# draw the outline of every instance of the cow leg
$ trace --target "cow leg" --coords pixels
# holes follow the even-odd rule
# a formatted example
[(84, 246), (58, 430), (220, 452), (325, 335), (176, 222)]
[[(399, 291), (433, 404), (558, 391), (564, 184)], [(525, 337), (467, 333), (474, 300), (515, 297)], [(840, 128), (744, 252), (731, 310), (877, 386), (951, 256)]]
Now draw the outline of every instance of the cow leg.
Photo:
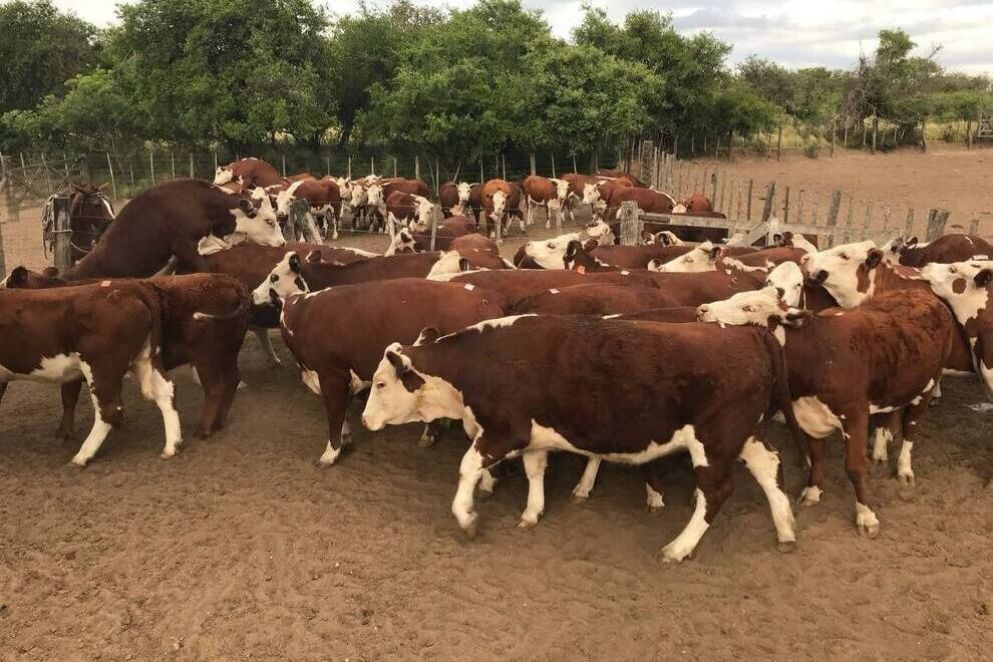
[(94, 411), (94, 422), (90, 432), (71, 461), (75, 465), (83, 467), (95, 456), (111, 428), (119, 424), (123, 417), (123, 409), (121, 397), (121, 383), (123, 379), (123, 373), (113, 368), (105, 369), (99, 368), (95, 370), (88, 364), (84, 363), (81, 368), (88, 385)]
[(895, 412), (891, 414), (870, 416), (870, 426), (872, 430), (872, 460), (875, 465), (886, 465), (888, 461), (888, 455), (887, 446), (889, 442), (893, 441), (894, 436), (893, 434), (894, 424), (898, 419), (898, 414)]
[(789, 500), (781, 488), (782, 474), (778, 453), (769, 449), (762, 441), (755, 437), (751, 437), (746, 442), (739, 456), (765, 493), (770, 506), (772, 518), (777, 531), (779, 551), (790, 551), (796, 546), (795, 521)]
[(867, 443), (868, 429), (868, 416), (867, 411), (850, 415), (843, 419), (846, 459), (846, 471), (855, 491), (856, 496), (855, 513), (858, 532), (874, 539), (879, 534), (879, 522), (875, 514), (868, 505), (867, 473), (865, 448)]
[(268, 360), (270, 367), (276, 367), (281, 365), (281, 361), (275, 351), (271, 342), (268, 329), (263, 327), (252, 327), (251, 330), (258, 340), (262, 350)]
[(175, 386), (160, 370), (150, 358), (139, 358), (134, 365), (134, 372), (140, 387), (143, 397), (156, 403), (162, 415), (165, 432), (165, 444), (161, 458), (171, 458), (177, 453), (182, 442), (180, 421), (178, 413), (174, 406)]
[(653, 461), (644, 467), (646, 495), (646, 506), (649, 513), (654, 514), (660, 513), (664, 508), (665, 505), (663, 500), (664, 490), (660, 475), (660, 461)]
[(543, 514), (545, 501), (544, 490), (544, 476), (547, 465), (548, 451), (528, 451), (523, 454), (523, 462), (529, 483), (529, 487), (526, 507), (522, 514), (518, 528), (529, 528), (535, 526), (538, 522), (539, 517)]
[(663, 560), (667, 562), (682, 561), (693, 553), (703, 535), (707, 531), (723, 504), (733, 491), (733, 481), (727, 467), (722, 470), (709, 466), (697, 466), (695, 469), (697, 477), (696, 500), (694, 511), (687, 525), (677, 537), (662, 549)]
[(809, 455), (810, 466), (809, 467), (808, 484), (802, 491), (799, 498), (800, 505), (809, 506), (818, 504), (823, 493), (824, 471), (825, 439), (812, 437), (808, 435)]
[(341, 433), (347, 410), (349, 398), (349, 378), (339, 371), (320, 373), (319, 382), (321, 393), (324, 397), (329, 431), (329, 439), (325, 451), (318, 460), (318, 464), (322, 466), (332, 466), (341, 454)]
[(478, 515), (474, 510), (474, 491), (483, 474), (483, 454), (476, 448), (481, 438), (481, 434), (464, 455), (460, 465), (458, 486), (452, 506), (452, 512), (461, 527), (468, 537), (473, 538), (477, 532), (478, 520)]
[(195, 436), (202, 439), (208, 436), (222, 427), (240, 380), (238, 376), (237, 366), (235, 364), (232, 377), (231, 369), (225, 370), (220, 369), (209, 361), (199, 361), (193, 366), (194, 374), (199, 375), (199, 380), (204, 392), (204, 402), (199, 421), (194, 432)]
[(0, 402), (2, 402), (2, 400), (5, 394), (8, 384), (9, 383), (5, 381), (1, 381), (3, 382), (0, 382)]
[(445, 424), (443, 420), (439, 419), (425, 425), (423, 432), (418, 442), (418, 446), (422, 448), (429, 448), (434, 446), (444, 430)]
[(63, 383), (60, 388), (63, 409), (62, 418), (56, 434), (57, 438), (64, 440), (69, 440), (72, 435), (75, 409), (77, 405), (82, 384), (82, 380), (72, 381), (74, 382)]
[(582, 503), (588, 499), (594, 486), (595, 482), (601, 462), (600, 457), (589, 457), (585, 468), (579, 481), (572, 491), (572, 499), (573, 503)]
[(936, 385), (924, 393), (913, 403), (904, 408), (901, 422), (902, 444), (897, 463), (897, 478), (906, 485), (911, 486), (915, 485), (915, 478), (912, 466), (912, 451), (918, 423), (930, 405)]

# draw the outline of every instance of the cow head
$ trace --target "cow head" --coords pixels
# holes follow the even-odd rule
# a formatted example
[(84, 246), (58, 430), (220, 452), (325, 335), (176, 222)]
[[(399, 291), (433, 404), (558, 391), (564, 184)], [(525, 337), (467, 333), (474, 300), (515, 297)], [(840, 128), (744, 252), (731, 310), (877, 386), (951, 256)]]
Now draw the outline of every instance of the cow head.
[(218, 186), (222, 186), (231, 182), (234, 178), (233, 170), (225, 166), (221, 166), (216, 169), (213, 183)]
[(415, 207), (414, 211), (415, 217), (410, 224), (411, 228), (417, 232), (425, 232), (429, 230), (431, 226), (434, 209), (433, 203), (425, 197), (417, 195), (412, 195), (415, 202)]
[(915, 235), (907, 239), (900, 237), (895, 237), (884, 244), (881, 248), (886, 262), (891, 265), (900, 265), (900, 257), (908, 250), (918, 246), (918, 239)]
[(507, 196), (503, 191), (498, 190), (492, 195), (493, 207), (493, 211), (490, 217), (497, 221), (502, 218), (506, 210)]
[(667, 246), (684, 245), (684, 242), (671, 231), (660, 231), (654, 235), (653, 240), (654, 245)]
[(564, 204), (569, 195), (569, 182), (565, 180), (554, 178), (548, 179), (556, 186), (556, 199), (560, 204)]
[(352, 183), (351, 185), (348, 199), (350, 208), (354, 210), (364, 206), (368, 200), (367, 189), (359, 183)]
[(570, 241), (579, 239), (581, 233), (572, 233), (555, 237), (547, 240), (529, 241), (523, 247), (524, 255), (531, 258), (539, 267), (546, 269), (562, 269), (566, 248)]
[(453, 276), (471, 269), (469, 261), (458, 252), (453, 250), (445, 253), (435, 262), (426, 278), (429, 280), (436, 280), (447, 281)]
[(776, 289), (778, 295), (787, 305), (795, 307), (800, 305), (803, 291), (804, 279), (803, 271), (796, 262), (786, 261), (776, 266), (767, 276), (765, 285)]
[(614, 243), (615, 237), (610, 226), (601, 219), (595, 219), (584, 228), (590, 238), (594, 240), (600, 245), (610, 245)]
[(369, 185), (366, 191), (366, 204), (372, 207), (378, 208), (384, 204), (383, 190), (383, 186), (377, 183)]
[(794, 327), (799, 325), (805, 316), (805, 312), (787, 305), (780, 297), (776, 287), (767, 287), (762, 289), (738, 293), (725, 300), (701, 305), (697, 309), (697, 320), (703, 322), (717, 323), (722, 326), (729, 325), (735, 326), (746, 325), (760, 326), (772, 330), (779, 325)]
[(786, 231), (782, 233), (777, 233), (773, 235), (773, 242), (775, 246), (782, 247), (789, 247), (801, 249), (809, 253), (817, 252), (817, 247), (805, 237), (801, 234), (796, 234), (790, 231)]
[(243, 234), (248, 242), (260, 245), (277, 247), (285, 244), (285, 239), (280, 230), (275, 211), (268, 196), (263, 193), (259, 199), (239, 198), (238, 205), (229, 210), (235, 221), (235, 232)]
[(814, 284), (823, 286), (842, 307), (855, 307), (871, 297), (874, 289), (873, 272), (883, 262), (883, 253), (870, 241), (848, 244), (808, 254), (803, 257), (801, 263), (809, 280)]
[(290, 203), (294, 198), (296, 190), (300, 187), (300, 182), (295, 182), (287, 187), (280, 186), (277, 191), (275, 198), (275, 208), (278, 221), (282, 224), (288, 220)]
[(464, 204), (468, 202), (470, 197), (471, 191), (471, 184), (467, 182), (460, 182), (457, 185), (458, 201), (464, 205)]
[(725, 248), (721, 246), (716, 246), (710, 242), (706, 241), (684, 254), (652, 269), (652, 264), (648, 267), (655, 271), (668, 272), (695, 273), (716, 270), (715, 262), (722, 255)]
[(675, 214), (687, 214), (687, 207), (682, 201), (673, 206), (672, 213)]
[(602, 199), (601, 198), (598, 184), (588, 183), (583, 185), (583, 192), (582, 199), (583, 203), (593, 206)]
[(46, 289), (65, 284), (58, 274), (58, 270), (53, 267), (47, 267), (40, 273), (32, 271), (23, 266), (17, 266), (9, 272), (7, 276), (0, 282), (0, 288), (21, 289)]
[(935, 294), (948, 303), (958, 320), (968, 332), (972, 323), (979, 319), (982, 312), (990, 308), (990, 291), (989, 286), (993, 280), (993, 261), (970, 261), (949, 264), (930, 263), (921, 269), (920, 276), (928, 282)]
[[(428, 417), (432, 412), (429, 400), (433, 394), (425, 393), (429, 378), (414, 369), (411, 359), (404, 353), (402, 346), (398, 343), (394, 343), (385, 350), (384, 355), (373, 376), (370, 394), (362, 415), (362, 423), (368, 430), (377, 431), (382, 429), (387, 425), (397, 425), (411, 422), (433, 420), (439, 416)], [(442, 391), (451, 398), (455, 389), (449, 385)], [(460, 395), (453, 398), (455, 404), (462, 400)], [(460, 410), (455, 418), (461, 418), (463, 414)]]
[(301, 273), (302, 269), (300, 257), (296, 252), (290, 251), (284, 257), (272, 270), (266, 280), (261, 283), (253, 292), (253, 303), (257, 305), (264, 305), (283, 301), (288, 295), (309, 292), (309, 288)]
[[(384, 256), (416, 252), (416, 241), (410, 230), (406, 228), (401, 228), (398, 233), (396, 231), (388, 248), (384, 253)], [(392, 222), (390, 226), (392, 229)]]

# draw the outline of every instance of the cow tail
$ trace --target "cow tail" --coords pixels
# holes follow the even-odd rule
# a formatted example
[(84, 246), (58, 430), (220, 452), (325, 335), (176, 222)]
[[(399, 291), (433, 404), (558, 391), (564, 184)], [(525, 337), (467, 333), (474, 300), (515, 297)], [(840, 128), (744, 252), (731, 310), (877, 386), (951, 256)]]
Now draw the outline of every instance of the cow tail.
[(770, 411), (777, 409), (781, 411), (794, 439), (798, 453), (798, 460), (802, 463), (809, 459), (810, 453), (808, 438), (800, 426), (795, 416), (792, 397), (789, 385), (789, 373), (786, 363), (785, 350), (772, 333), (764, 330), (762, 336), (772, 363), (774, 378), (772, 401)]
[(163, 311), (166, 305), (162, 292), (152, 284), (144, 283), (140, 286), (142, 290), (142, 297), (148, 310), (151, 320), (151, 327), (149, 333), (149, 344), (150, 360), (153, 368), (161, 374), (165, 375), (165, 370), (162, 358), (162, 352), (164, 317)]

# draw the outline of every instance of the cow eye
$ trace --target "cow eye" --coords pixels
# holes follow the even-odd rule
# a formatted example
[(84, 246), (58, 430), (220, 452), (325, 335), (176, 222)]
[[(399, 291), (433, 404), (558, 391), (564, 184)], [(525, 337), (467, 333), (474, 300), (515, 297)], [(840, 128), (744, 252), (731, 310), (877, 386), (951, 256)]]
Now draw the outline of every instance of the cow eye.
[(383, 382), (377, 382), (375, 386), (377, 389), (381, 389), (385, 388), (385, 383)]
[(957, 269), (953, 266), (952, 266), (950, 267), (949, 268), (949, 272), (952, 273), (957, 273)]
[(750, 313), (755, 311), (751, 305), (746, 305), (742, 307), (743, 312), (748, 312)]
[(272, 274), (270, 277), (270, 281), (271, 283), (275, 283), (279, 280), (279, 276), (275, 274)]
[(553, 242), (549, 242), (545, 245), (550, 249), (555, 249), (555, 245)]
[(848, 254), (842, 253), (840, 254), (840, 258), (844, 260), (848, 260), (849, 258)]

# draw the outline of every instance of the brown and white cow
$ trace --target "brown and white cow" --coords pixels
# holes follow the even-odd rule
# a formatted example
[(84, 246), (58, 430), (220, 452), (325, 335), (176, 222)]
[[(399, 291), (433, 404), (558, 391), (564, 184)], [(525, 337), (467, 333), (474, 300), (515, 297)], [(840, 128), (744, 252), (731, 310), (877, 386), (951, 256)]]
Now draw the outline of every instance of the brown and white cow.
[[(472, 495), (485, 470), (507, 458), (522, 456), (529, 483), (528, 503), (521, 516), (521, 526), (534, 526), (544, 510), (544, 475), (549, 451), (565, 451), (615, 462), (642, 464), (673, 453), (688, 452), (696, 474), (696, 508), (684, 531), (661, 551), (665, 560), (678, 561), (690, 556), (733, 489), (732, 467), (741, 458), (767, 495), (781, 546), (788, 549), (795, 545), (794, 519), (789, 503), (778, 482), (779, 459), (760, 439), (758, 427), (771, 401), (790, 406), (781, 348), (767, 331), (748, 328), (721, 329), (715, 325), (617, 321), (588, 316), (524, 316), (488, 320), (447, 336), (426, 332), (415, 346), (390, 345), (374, 373), (370, 398), (363, 412), (363, 424), (372, 431), (388, 425), (445, 418), (461, 419), (472, 444), (461, 461), (459, 486), (451, 509), (463, 531), (473, 537), (479, 524)], [(616, 384), (625, 384), (627, 397), (616, 399)]]
[[(161, 345), (161, 361), (166, 372), (189, 363), (204, 391), (205, 399), (204, 406), (194, 434), (202, 439), (223, 428), (240, 380), (238, 356), (249, 322), (250, 308), (249, 288), (230, 276), (215, 274), (193, 274), (154, 278), (141, 281), (158, 297), (162, 326)], [(2, 285), (9, 288), (39, 289), (74, 285), (53, 277), (31, 272), (22, 267), (16, 267)], [(82, 380), (62, 385), (63, 417), (57, 435), (65, 440), (71, 436), (75, 411)]]
[[(343, 441), (348, 444), (350, 434), (345, 416), (351, 397), (368, 386), (385, 346), (399, 338), (405, 342), (413, 342), (424, 327), (430, 326), (453, 331), (482, 320), (503, 314), (502, 301), (497, 293), (459, 284), (406, 279), (341, 286), (310, 292), (299, 260), (292, 252), (273, 272), (273, 277), (263, 282), (254, 293), (255, 301), (278, 301), (283, 309), (280, 316), (283, 339), (297, 361), (304, 384), (324, 398), (329, 426), (329, 438), (319, 463), (329, 467), (338, 459)], [(281, 287), (287, 281), (296, 284), (292, 289)]]
[(310, 213), (306, 223), (313, 226), (312, 235), (318, 225), (325, 229), (324, 235), (330, 235), (333, 240), (338, 239), (338, 232), (342, 201), (337, 183), (331, 180), (304, 179), (290, 183), (288, 187), (278, 192), (276, 199), (276, 209), (277, 217), (281, 224), (285, 224), (289, 217), (290, 203), (296, 199), (306, 200), (310, 206)]
[(411, 194), (400, 191), (394, 191), (386, 198), (384, 210), (389, 228), (394, 234), (400, 228), (409, 227), (415, 231), (422, 233), (430, 229), (435, 205), (426, 197)]
[(393, 192), (400, 191), (408, 194), (425, 198), (429, 197), (430, 193), (429, 189), (426, 183), (419, 179), (392, 178), (383, 182), (383, 198), (387, 199)]
[(265, 161), (254, 157), (247, 157), (217, 168), (213, 184), (221, 186), (237, 180), (246, 190), (258, 187), (264, 188), (282, 183), (283, 179), (274, 167)]
[(700, 306), (700, 320), (730, 325), (744, 324), (775, 328), (778, 339), (785, 346), (794, 414), (804, 432), (810, 436), (810, 476), (802, 498), (807, 505), (819, 502), (823, 489), (824, 440), (839, 429), (845, 439), (845, 466), (856, 493), (855, 518), (858, 531), (874, 538), (879, 532), (879, 520), (870, 506), (865, 462), (871, 414), (902, 411), (903, 443), (899, 457), (897, 475), (907, 485), (914, 482), (911, 458), (917, 424), (925, 412), (952, 348), (957, 329), (948, 308), (930, 293), (919, 290), (881, 294), (851, 310), (831, 309), (814, 314), (791, 310), (780, 299), (777, 289), (771, 288), (739, 294), (727, 300)]
[(282, 246), (285, 242), (268, 199), (258, 201), (239, 195), (231, 195), (205, 181), (186, 179), (179, 179), (156, 185), (140, 194), (124, 207), (93, 250), (63, 275), (68, 281), (99, 277), (149, 277), (164, 268), (173, 256), (182, 264), (197, 271), (206, 271), (207, 267), (198, 250), (198, 241), (209, 235), (226, 237), (235, 233), (245, 234), (248, 242), (271, 246)]
[(561, 223), (563, 212), (563, 207), (569, 194), (569, 183), (563, 179), (547, 178), (535, 175), (531, 175), (524, 178), (521, 184), (524, 194), (524, 198), (527, 208), (526, 222), (528, 226), (534, 224), (534, 215), (536, 208), (540, 206), (545, 208), (546, 222), (546, 229), (551, 228), (552, 217), (557, 214)]
[(442, 184), (439, 189), (439, 204), (441, 205), (443, 213), (450, 216), (463, 216), (469, 213), (470, 203), (471, 184), (467, 182), (457, 182), (450, 181)]
[(715, 245), (710, 242), (704, 242), (681, 256), (662, 264), (649, 264), (649, 270), (661, 272), (676, 272), (691, 273), (717, 270), (730, 260), (737, 262), (743, 268), (771, 268), (785, 261), (799, 262), (808, 252), (802, 249), (787, 247), (777, 247), (755, 251), (751, 249), (737, 250), (733, 247), (722, 245)]
[(122, 381), (127, 372), (134, 375), (144, 397), (155, 402), (161, 412), (165, 429), (165, 444), (162, 457), (172, 457), (182, 441), (179, 416), (174, 406), (174, 384), (166, 377), (161, 355), (162, 319), (160, 300), (147, 284), (133, 281), (104, 281), (96, 284), (41, 290), (0, 289), (0, 396), (9, 381), (23, 379), (60, 383), (87, 380), (94, 409), (94, 424), (71, 463), (84, 467), (96, 454), (111, 428), (119, 426), (123, 418)]
[(916, 236), (904, 240), (898, 237), (888, 242), (881, 248), (888, 263), (920, 268), (930, 263), (950, 263), (973, 260), (993, 260), (993, 245), (978, 236), (963, 234), (949, 234), (927, 243), (920, 243)]
[(561, 270), (518, 270), (505, 269), (476, 271), (455, 274), (446, 280), (461, 283), (499, 292), (503, 294), (508, 305), (512, 304), (528, 296), (555, 288), (562, 288), (575, 285), (592, 284), (629, 284), (652, 288), (656, 287), (654, 280), (647, 275), (626, 271), (584, 274), (573, 271)]
[(507, 214), (509, 199), (511, 195), (510, 183), (502, 179), (489, 179), (482, 187), (480, 200), (481, 208), (486, 217), (488, 227), (493, 223), (503, 223)]
[(713, 205), (703, 192), (694, 192), (691, 196), (678, 202), (674, 209), (674, 213), (684, 213), (692, 215), (697, 215), (703, 213), (713, 212)]
[(619, 217), (620, 207), (623, 202), (635, 202), (642, 213), (671, 213), (676, 202), (670, 195), (649, 189), (632, 187), (622, 187), (614, 190), (605, 217), (608, 222), (612, 222)]
[[(474, 235), (479, 237), (489, 247), (492, 241), (480, 235), (475, 235), (475, 224), (471, 219), (463, 216), (447, 218), (439, 225), (435, 234), (435, 249), (443, 251), (451, 250), (454, 241), (459, 238)], [(420, 252), (431, 250), (431, 234), (430, 229), (423, 231), (415, 231), (406, 227), (395, 234), (384, 256), (407, 252)]]

